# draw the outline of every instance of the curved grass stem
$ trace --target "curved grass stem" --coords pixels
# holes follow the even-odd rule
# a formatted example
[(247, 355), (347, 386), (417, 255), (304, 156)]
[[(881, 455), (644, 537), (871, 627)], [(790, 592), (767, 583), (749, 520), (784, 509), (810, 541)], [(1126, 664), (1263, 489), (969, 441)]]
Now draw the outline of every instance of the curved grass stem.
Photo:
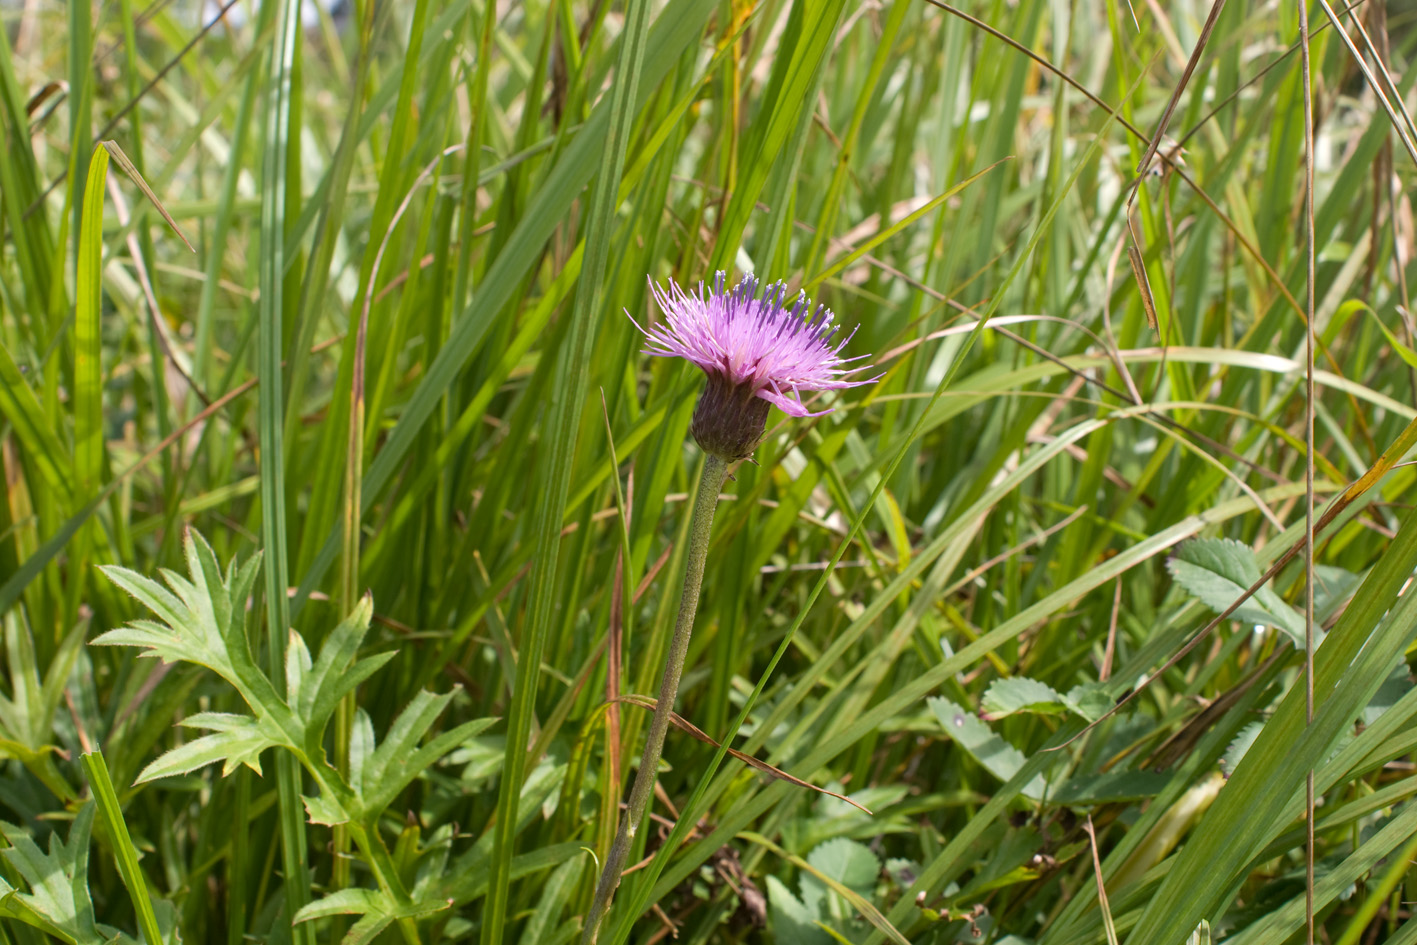
[(600, 923), (620, 882), (623, 869), (637, 831), (644, 819), (654, 787), (657, 770), (686, 657), (699, 599), (712, 525), (719, 493), (728, 473), (726, 460), (707, 453), (691, 516), (686, 567), (679, 611), (641, 761), (630, 795), (627, 813), (620, 820), (616, 838), (606, 859), (582, 935), (582, 945), (592, 945), (597, 939)]

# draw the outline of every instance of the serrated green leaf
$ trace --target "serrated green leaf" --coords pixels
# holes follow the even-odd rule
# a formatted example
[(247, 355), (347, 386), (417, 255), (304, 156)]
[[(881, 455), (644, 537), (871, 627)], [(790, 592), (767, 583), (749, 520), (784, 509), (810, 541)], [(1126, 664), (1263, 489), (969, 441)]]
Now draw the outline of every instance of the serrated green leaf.
[(102, 573), (153, 611), (163, 623), (135, 619), (126, 626), (103, 634), (91, 642), (95, 645), (128, 645), (144, 648), (167, 662), (186, 661), (207, 667), (237, 688), (254, 711), (262, 714), (278, 711), (278, 698), (251, 658), (243, 627), (248, 581), (254, 580), (254, 560), (239, 569), (234, 561), (224, 578), (209, 545), (191, 528), (183, 538), (190, 579), (165, 569), (161, 572), (171, 591), (150, 579), (120, 567), (104, 567)]
[(1070, 710), (1066, 698), (1051, 687), (1040, 681), (1022, 676), (996, 679), (990, 684), (981, 701), (981, 717), (1000, 718), (1021, 712), (1058, 715)]
[(873, 887), (881, 866), (880, 861), (870, 849), (855, 841), (845, 838), (836, 838), (817, 845), (807, 857), (807, 861), (825, 876), (853, 889), (866, 892)]
[(181, 600), (156, 581), (125, 568), (114, 566), (101, 566), (100, 570), (114, 583), (127, 592), (154, 613), (170, 627), (181, 626), (185, 618), (185, 609)]
[(215, 730), (213, 734), (204, 736), (165, 753), (145, 768), (138, 778), (138, 783), (186, 773), (219, 761), (223, 763), (222, 776), (228, 776), (240, 765), (246, 765), (259, 775), (262, 771), (258, 758), (263, 750), (284, 745), (280, 732), (252, 717), (226, 713), (200, 713), (182, 721), (183, 726)]
[(255, 583), (261, 572), (263, 553), (259, 550), (239, 565), (236, 559), (229, 562), (226, 583), (229, 599), (234, 602), (240, 602), (240, 608), (235, 612), (242, 616), (238, 619), (234, 617), (226, 629), (228, 650), (243, 649), (248, 647), (244, 623), (245, 603), (251, 596)]
[(125, 626), (101, 634), (90, 643), (96, 646), (133, 646), (148, 650), (143, 656), (156, 657), (167, 663), (186, 662), (205, 666), (221, 675), (225, 671), (231, 671), (225, 664), (220, 652), (213, 653), (200, 644), (171, 631), (168, 627), (151, 620), (135, 619)]
[(75, 941), (72, 935), (55, 925), (20, 898), (17, 891), (0, 878), (0, 918), (9, 918), (25, 923), (55, 938), (69, 942)]
[(347, 823), (352, 820), (351, 814), (342, 806), (336, 798), (322, 794), (315, 796), (302, 795), (302, 801), (306, 809), (308, 820), (312, 823), (330, 826)]
[(300, 924), (314, 919), (338, 915), (362, 915), (361, 919), (349, 931), (343, 940), (343, 945), (353, 945), (372, 941), (377, 934), (395, 921), (404, 918), (417, 918), (445, 910), (452, 905), (448, 900), (422, 900), (399, 905), (384, 891), (358, 888), (346, 888), (303, 906), (295, 915), (294, 924)]
[[(411, 781), (458, 745), (483, 731), (497, 720), (484, 717), (464, 723), (432, 739), (416, 751), (391, 753), (387, 761), (376, 765), (376, 779), (371, 783), (367, 767), (363, 796), (366, 812), (371, 813), (382, 811)], [(375, 756), (384, 750), (382, 745)]]
[(817, 916), (804, 905), (776, 876), (768, 875), (766, 883), (772, 921), (772, 932), (776, 941), (800, 943), (800, 945), (829, 945), (831, 938), (816, 924)]
[(390, 650), (361, 659), (344, 672), (334, 674), (329, 682), (323, 686), (310, 710), (309, 722), (312, 736), (322, 733), (340, 699), (374, 674), (397, 655), (398, 650)]
[(1093, 806), (1104, 803), (1133, 802), (1152, 797), (1162, 791), (1171, 781), (1171, 774), (1149, 771), (1110, 771), (1102, 774), (1076, 775), (1055, 786), (1049, 795), (1049, 801), (1061, 805)]
[(803, 872), (800, 884), (803, 905), (820, 921), (831, 919), (839, 922), (853, 918), (858, 912), (855, 901), (856, 895), (864, 898), (869, 895), (880, 872), (880, 861), (868, 848), (847, 838), (836, 838), (818, 845), (807, 857), (807, 863), (815, 872)]
[[(238, 691), (262, 726), (264, 737), (298, 750), (304, 741), (304, 728), (253, 661), (244, 628), (246, 601), (258, 569), (255, 557), (239, 567), (234, 559), (224, 576), (210, 547), (192, 528), (184, 536), (184, 553), (190, 570), (187, 578), (165, 569), (161, 572), (171, 592), (152, 580), (122, 568), (106, 567), (103, 573), (154, 611), (163, 622), (140, 619), (96, 637), (94, 645), (128, 645), (142, 648), (168, 662), (187, 661), (211, 669)], [(251, 732), (240, 732), (239, 739), (198, 739), (204, 748), (193, 755), (211, 760), (215, 744), (229, 743), (242, 763), (253, 765), (258, 750)], [(183, 756), (162, 758), (147, 770), (176, 773), (172, 763), (187, 763)]]
[[(1179, 584), (1217, 613), (1223, 612), (1261, 577), (1261, 573), (1253, 551), (1249, 547), (1231, 539), (1194, 539), (1181, 545), (1167, 564), (1168, 569)], [(1269, 626), (1283, 631), (1296, 646), (1302, 648), (1305, 640), (1304, 618), (1267, 584), (1233, 612), (1233, 620)]]
[(1070, 709), (1078, 715), (1090, 722), (1099, 719), (1114, 706), (1115, 700), (1108, 692), (1108, 688), (1105, 684), (1097, 682), (1087, 682), (1074, 687), (1066, 694), (1066, 700)]
[(421, 689), (394, 720), (380, 745), (365, 764), (364, 773), (366, 793), (380, 792), (387, 783), (402, 781), (410, 758), (418, 745), (452, 699), (452, 693), (437, 694)]
[(1263, 722), (1253, 721), (1244, 726), (1231, 741), (1221, 760), (1221, 767), (1227, 777), (1232, 774), (1245, 754), (1254, 742), (1264, 727)]
[[(949, 737), (968, 753), (983, 767), (1001, 781), (1008, 781), (1027, 761), (1024, 755), (997, 735), (986, 723), (949, 700), (932, 696), (928, 701), (928, 705)], [(1042, 799), (1047, 789), (1047, 784), (1041, 775), (1032, 779), (1022, 792), (1027, 797), (1034, 800)]]
[[(193, 588), (193, 599), (190, 604), (220, 630), (230, 626), (234, 612), (244, 612), (245, 599), (233, 601), (230, 594), (217, 592), (229, 590), (229, 574), (224, 576), (213, 549), (195, 529), (187, 529), (184, 535), (184, 554), (192, 580)], [(202, 593), (198, 586), (207, 592)]]
[(90, 836), (96, 808), (90, 801), (81, 807), (70, 828), (67, 841), (60, 841), (57, 834), (51, 835), (48, 852), (42, 851), (25, 831), (0, 821), (0, 829), (10, 846), (2, 854), (29, 886), (29, 893), (16, 890), (11, 894), (13, 900), (24, 907), (16, 917), (25, 922), (27, 914), (38, 920), (31, 923), (74, 943), (96, 943), (105, 939), (95, 922), (94, 910), (87, 883), (87, 868)]
[[(289, 703), (306, 721), (328, 719), (343, 692), (339, 691), (368, 629), (372, 614), (372, 598), (366, 594), (356, 605), (354, 609), (326, 638), (321, 647), (319, 658), (311, 668), (304, 688), (300, 692), (291, 691), (288, 696)], [(380, 661), (373, 664), (359, 680), (366, 678), (393, 654), (389, 653), (371, 659)]]
[(78, 623), (65, 638), (51, 660), (41, 681), (31, 633), (14, 611), (4, 616), (5, 653), (8, 663), (11, 696), (0, 693), (0, 757), (8, 756), (20, 761), (57, 796), (69, 801), (77, 796), (54, 762), (52, 757), (59, 747), (51, 743), (55, 718), (68, 678), (82, 645), (87, 623)]

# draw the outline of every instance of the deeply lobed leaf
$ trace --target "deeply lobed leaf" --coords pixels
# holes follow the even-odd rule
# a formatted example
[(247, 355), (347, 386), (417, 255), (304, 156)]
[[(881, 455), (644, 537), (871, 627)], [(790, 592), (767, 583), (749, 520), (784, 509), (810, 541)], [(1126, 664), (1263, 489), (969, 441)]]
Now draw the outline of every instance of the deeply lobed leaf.
[(282, 733), (269, 724), (253, 717), (227, 713), (208, 712), (192, 716), (182, 722), (184, 726), (212, 729), (215, 733), (204, 736), (167, 752), (145, 768), (138, 778), (139, 783), (186, 773), (216, 762), (223, 762), (222, 775), (226, 776), (243, 764), (259, 775), (262, 771), (259, 760), (260, 753), (266, 749), (285, 746)]

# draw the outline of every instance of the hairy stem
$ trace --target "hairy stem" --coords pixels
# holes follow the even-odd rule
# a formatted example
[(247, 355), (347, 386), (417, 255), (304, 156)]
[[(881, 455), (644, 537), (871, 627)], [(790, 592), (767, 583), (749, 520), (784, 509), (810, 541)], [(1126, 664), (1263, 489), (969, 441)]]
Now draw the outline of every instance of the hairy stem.
[(627, 814), (620, 819), (618, 832), (605, 863), (582, 935), (582, 945), (591, 945), (596, 941), (600, 923), (620, 882), (622, 872), (636, 833), (644, 818), (652, 795), (665, 738), (685, 661), (699, 599), (712, 524), (719, 492), (727, 476), (727, 462), (716, 455), (707, 454), (692, 512), (686, 568), (680, 606), (643, 755), (630, 795)]

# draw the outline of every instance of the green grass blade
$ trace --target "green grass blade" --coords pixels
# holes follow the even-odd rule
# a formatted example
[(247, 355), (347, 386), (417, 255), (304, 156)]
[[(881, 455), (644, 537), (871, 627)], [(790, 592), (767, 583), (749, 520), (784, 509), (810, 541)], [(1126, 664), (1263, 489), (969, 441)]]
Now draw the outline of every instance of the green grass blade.
[(608, 128), (595, 181), (585, 240), (586, 251), (547, 425), (550, 450), (536, 512), (536, 548), (530, 581), (529, 600), (519, 652), (517, 679), (509, 715), (488, 896), (481, 941), (485, 945), (499, 945), (504, 935), (514, 837), (527, 755), (526, 747), (535, 711), (541, 662), (553, 618), (562, 527), (589, 374), (588, 363), (602, 313), (602, 282), (608, 262), (624, 166), (648, 35), (650, 5), (648, 0), (631, 0), (608, 103)]
[(110, 834), (120, 875), (130, 894), (138, 919), (139, 929), (147, 945), (156, 945), (164, 941), (158, 926), (156, 915), (129, 831), (102, 752), (96, 750), (83, 755), (83, 761), (97, 805)]
[[(364, 483), (364, 502), (366, 512), (403, 464), (423, 424), (427, 421), (467, 360), (476, 352), (492, 327), (492, 321), (512, 297), (527, 272), (540, 256), (541, 249), (598, 167), (595, 156), (603, 152), (609, 131), (609, 102), (602, 102), (582, 127), (553, 170), (485, 278), (476, 298), (455, 324), (452, 331), (403, 410), (401, 417), (368, 469)], [(715, 4), (710, 0), (678, 0), (662, 12), (650, 32), (636, 102), (642, 101), (655, 89), (683, 50), (695, 39), (696, 31)], [(331, 534), (302, 580), (292, 611), (296, 613), (330, 567), (338, 550), (339, 534)]]
[[(287, 151), (299, 129), (291, 127), (290, 76), (300, 29), (300, 4), (283, 0), (264, 0), (277, 27), (268, 66), (264, 123), (265, 132), (259, 269), (260, 285), (257, 372), (259, 379), (259, 435), (261, 451), (261, 531), (264, 550), (264, 582), (269, 675), (276, 680), (283, 678), (285, 649), (290, 620), (289, 612), (283, 428), (285, 403), (282, 391), (282, 310), (286, 253)], [(309, 861), (298, 765), (293, 757), (282, 751), (275, 758), (286, 915), (295, 916), (311, 899)], [(313, 929), (308, 925), (296, 925), (292, 933), (300, 945), (314, 944)]]

